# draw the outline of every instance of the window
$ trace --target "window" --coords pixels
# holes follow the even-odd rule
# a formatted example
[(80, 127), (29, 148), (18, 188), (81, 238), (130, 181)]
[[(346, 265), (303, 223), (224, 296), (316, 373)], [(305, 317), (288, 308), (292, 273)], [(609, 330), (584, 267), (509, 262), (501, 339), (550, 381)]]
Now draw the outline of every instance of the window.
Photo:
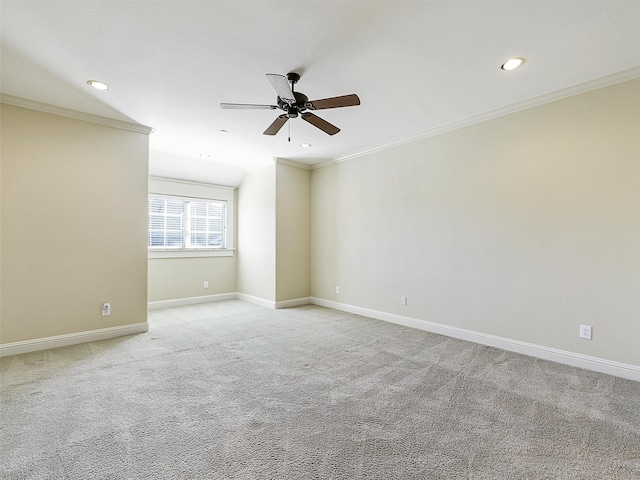
[(149, 196), (148, 219), (149, 223), (148, 234), (148, 249), (226, 249), (226, 202), (209, 200), (159, 196)]

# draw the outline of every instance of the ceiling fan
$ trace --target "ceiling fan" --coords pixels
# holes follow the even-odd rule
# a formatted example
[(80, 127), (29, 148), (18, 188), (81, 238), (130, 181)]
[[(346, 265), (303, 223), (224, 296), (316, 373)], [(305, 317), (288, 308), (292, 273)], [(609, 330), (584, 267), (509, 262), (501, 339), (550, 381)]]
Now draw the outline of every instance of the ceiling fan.
[(267, 135), (276, 135), (290, 118), (300, 117), (329, 135), (335, 135), (340, 129), (307, 110), (318, 110), (360, 105), (360, 98), (354, 94), (309, 101), (308, 97), (302, 93), (294, 91), (294, 85), (300, 80), (300, 74), (291, 71), (286, 76), (277, 74), (265, 74), (278, 95), (276, 105), (220, 103), (222, 109), (267, 109), (272, 110), (279, 109), (285, 112), (277, 117), (274, 121), (262, 134)]

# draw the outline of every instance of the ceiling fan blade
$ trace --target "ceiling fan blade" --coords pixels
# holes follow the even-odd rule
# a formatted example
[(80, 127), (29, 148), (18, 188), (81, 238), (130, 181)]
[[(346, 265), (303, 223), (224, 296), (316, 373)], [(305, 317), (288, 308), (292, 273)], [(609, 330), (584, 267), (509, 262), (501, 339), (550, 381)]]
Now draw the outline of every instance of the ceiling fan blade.
[(335, 108), (343, 107), (354, 106), (360, 105), (360, 101), (359, 97), (355, 94), (346, 95), (322, 99), (307, 102), (306, 106), (313, 110), (317, 110)]
[(296, 102), (295, 97), (292, 90), (288, 80), (285, 76), (277, 74), (266, 74), (268, 79), (279, 96), (285, 103), (292, 104)]
[(288, 115), (284, 114), (277, 117), (274, 121), (263, 133), (265, 135), (276, 135), (288, 120)]
[(329, 135), (334, 135), (338, 133), (340, 129), (319, 117), (311, 113), (306, 112), (301, 114), (301, 118), (315, 126)]
[(278, 108), (273, 105), (248, 104), (225, 103), (221, 103), (220, 106), (223, 109), (266, 109), (273, 110)]

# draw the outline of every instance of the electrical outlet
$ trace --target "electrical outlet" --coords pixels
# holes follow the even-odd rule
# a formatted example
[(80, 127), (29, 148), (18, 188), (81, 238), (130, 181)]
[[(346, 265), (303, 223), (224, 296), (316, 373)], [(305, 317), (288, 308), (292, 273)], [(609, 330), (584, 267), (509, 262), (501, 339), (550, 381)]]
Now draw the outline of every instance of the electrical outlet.
[(338, 286), (336, 286), (335, 291), (336, 294), (340, 294), (340, 287)]
[(111, 311), (110, 308), (110, 303), (103, 303), (102, 306), (102, 316), (110, 316)]
[(209, 283), (208, 281), (204, 281), (204, 288), (209, 288)]
[(582, 338), (590, 340), (592, 339), (592, 327), (587, 325), (580, 325), (580, 338)]
[(408, 302), (407, 297), (403, 297), (405, 296), (401, 297), (401, 305), (403, 306), (407, 306)]

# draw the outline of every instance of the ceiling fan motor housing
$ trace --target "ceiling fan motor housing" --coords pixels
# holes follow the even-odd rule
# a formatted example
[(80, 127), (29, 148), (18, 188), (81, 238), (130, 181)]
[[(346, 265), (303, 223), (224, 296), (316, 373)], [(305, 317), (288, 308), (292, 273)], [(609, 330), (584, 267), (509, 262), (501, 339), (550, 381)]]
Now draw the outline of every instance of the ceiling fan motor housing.
[(307, 96), (299, 92), (294, 92), (294, 96), (296, 101), (292, 104), (285, 103), (279, 96), (277, 99), (277, 104), (280, 109), (287, 113), (289, 118), (293, 118), (297, 117), (299, 113), (303, 112), (307, 108), (307, 104), (309, 100)]

